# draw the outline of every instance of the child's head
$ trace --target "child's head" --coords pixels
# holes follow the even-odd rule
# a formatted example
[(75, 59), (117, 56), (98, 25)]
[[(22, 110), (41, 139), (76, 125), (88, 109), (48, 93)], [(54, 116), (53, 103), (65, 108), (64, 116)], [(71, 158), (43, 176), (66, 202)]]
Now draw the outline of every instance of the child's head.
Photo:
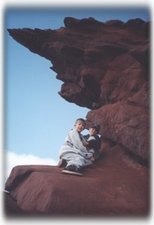
[(100, 127), (99, 125), (93, 125), (95, 126), (91, 126), (89, 129), (89, 134), (92, 135), (97, 135), (99, 133)]
[(78, 118), (75, 123), (75, 127), (78, 132), (80, 132), (85, 129), (86, 123), (84, 119), (80, 118)]

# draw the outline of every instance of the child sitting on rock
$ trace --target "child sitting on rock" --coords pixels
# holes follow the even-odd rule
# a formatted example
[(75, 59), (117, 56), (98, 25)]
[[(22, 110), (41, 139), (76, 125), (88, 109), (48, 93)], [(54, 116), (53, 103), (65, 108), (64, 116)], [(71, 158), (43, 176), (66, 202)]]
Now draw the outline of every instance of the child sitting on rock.
[(68, 134), (66, 138), (65, 142), (62, 146), (60, 150), (60, 159), (59, 164), (58, 162), (59, 167), (66, 167), (61, 171), (64, 173), (66, 173), (78, 175), (82, 175), (81, 170), (84, 167), (92, 164), (93, 162), (93, 157), (94, 151), (92, 150), (87, 150), (87, 147), (85, 147), (82, 141), (84, 138), (82, 134), (81, 133), (85, 128), (86, 124), (85, 120), (81, 118), (80, 118), (76, 120), (74, 127)]
[(84, 135), (83, 143), (85, 147), (86, 145), (87, 150), (90, 150), (92, 152), (93, 150), (93, 158), (92, 160), (94, 161), (99, 158), (100, 154), (99, 151), (101, 143), (101, 137), (97, 134), (99, 134), (100, 126), (98, 125), (93, 125), (95, 126), (91, 126), (89, 129), (89, 133), (88, 135)]

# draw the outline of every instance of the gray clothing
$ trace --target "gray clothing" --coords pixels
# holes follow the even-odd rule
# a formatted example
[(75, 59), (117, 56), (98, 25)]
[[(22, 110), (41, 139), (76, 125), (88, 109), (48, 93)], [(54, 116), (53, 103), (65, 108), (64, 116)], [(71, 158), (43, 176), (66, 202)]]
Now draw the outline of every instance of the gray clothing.
[(92, 150), (88, 151), (84, 145), (83, 144), (81, 140), (81, 135), (74, 127), (68, 134), (65, 140), (65, 142), (62, 146), (60, 150), (60, 156), (61, 160), (62, 158), (66, 160), (68, 166), (70, 165), (74, 165), (78, 167), (83, 167), (92, 164), (92, 162), (91, 158), (93, 155), (94, 151)]

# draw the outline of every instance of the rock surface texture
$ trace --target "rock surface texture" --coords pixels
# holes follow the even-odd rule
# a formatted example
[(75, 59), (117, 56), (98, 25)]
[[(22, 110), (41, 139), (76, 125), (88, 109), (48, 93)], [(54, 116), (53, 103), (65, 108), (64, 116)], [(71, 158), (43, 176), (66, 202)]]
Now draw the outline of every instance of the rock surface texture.
[[(14, 168), (6, 183), (6, 189), (10, 192), (10, 196), (17, 202), (13, 203), (20, 208), (22, 217), (25, 211), (25, 216), (29, 215), (44, 216), (91, 216), (144, 216), (148, 215), (149, 209), (148, 169), (140, 165), (137, 165), (123, 154), (120, 149), (116, 146), (108, 149), (110, 149), (109, 153), (104, 155), (97, 163), (90, 167), (85, 169), (84, 174), (82, 177), (71, 175), (66, 175), (61, 173), (61, 168), (50, 166), (19, 166)], [(9, 216), (11, 211), (8, 211), (6, 207), (6, 212)], [(16, 215), (16, 211), (10, 215)], [(18, 211), (18, 217), (20, 214)]]
[(23, 29), (8, 29), (10, 35), (17, 41), (35, 53), (50, 60), (52, 64), (51, 69), (57, 73), (56, 77), (64, 82), (59, 93), (64, 98), (68, 101), (90, 109), (91, 110), (87, 115), (87, 127), (94, 123), (100, 124), (101, 128), (100, 133), (103, 137), (101, 149), (103, 153), (102, 158), (94, 165), (85, 172), (85, 176), (81, 177), (62, 175), (58, 167), (22, 166), (14, 168), (6, 184), (6, 189), (8, 189), (20, 208), (26, 212), (47, 214), (52, 215), (127, 215), (147, 215), (149, 208), (149, 178), (148, 167), (150, 155), (149, 138), (149, 101), (150, 103), (149, 94), (150, 66), (149, 51), (150, 47), (149, 32), (150, 27), (149, 22), (145, 22), (140, 19), (130, 20), (126, 23), (116, 20), (103, 23), (91, 18), (79, 20), (67, 16), (64, 20), (65, 26), (57, 30)]

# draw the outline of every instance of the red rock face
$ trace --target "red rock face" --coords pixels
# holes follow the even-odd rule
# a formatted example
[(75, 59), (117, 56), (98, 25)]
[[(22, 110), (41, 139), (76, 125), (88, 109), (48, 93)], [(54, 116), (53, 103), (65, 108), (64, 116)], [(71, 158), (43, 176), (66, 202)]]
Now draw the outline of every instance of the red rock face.
[[(57, 78), (64, 82), (59, 93), (66, 100), (91, 109), (87, 116), (87, 127), (94, 123), (100, 124), (101, 129), (100, 132), (104, 139), (102, 146), (101, 151), (105, 151), (107, 145), (108, 147), (107, 156), (115, 156), (115, 159), (108, 157), (106, 171), (104, 165), (100, 163), (97, 169), (98, 174), (91, 170), (87, 174), (95, 173), (91, 178), (76, 178), (72, 177), (68, 184), (75, 182), (71, 193), (74, 200), (69, 195), (69, 188), (65, 182), (69, 178), (59, 175), (60, 181), (54, 180), (54, 173), (50, 176), (56, 187), (51, 187), (51, 191), (46, 186), (48, 194), (44, 196), (47, 200), (50, 194), (52, 203), (43, 203), (47, 206), (40, 206), (32, 204), (32, 208), (29, 208), (30, 200), (23, 200), (23, 196), (26, 196), (24, 191), (32, 190), (28, 183), (37, 179), (37, 173), (33, 172), (22, 184), (16, 187), (12, 194), (17, 200), (22, 209), (55, 213), (89, 214), (93, 211), (93, 214), (112, 215), (129, 214), (145, 214), (147, 211), (148, 200), (147, 193), (144, 199), (143, 196), (148, 189), (146, 167), (149, 160), (149, 67), (149, 23), (139, 19), (131, 20), (125, 23), (118, 21), (111, 21), (104, 23), (96, 21), (92, 18), (79, 20), (69, 17), (64, 20), (65, 27), (58, 30), (22, 29), (16, 29), (8, 30), (11, 36), (17, 41), (34, 52), (50, 60), (53, 65), (51, 69), (57, 73)], [(90, 188), (90, 196), (99, 190), (104, 190), (96, 196), (97, 200), (93, 197), (89, 197), (85, 206), (80, 203), (80, 199), (86, 196), (87, 187)], [(81, 196), (75, 197), (80, 188), (83, 190)], [(111, 148), (110, 145), (115, 145), (115, 151), (108, 152)], [(110, 178), (104, 178), (105, 171), (110, 174)], [(128, 159), (120, 162), (118, 157), (123, 158), (128, 157)], [(132, 159), (134, 164), (138, 169), (134, 171), (132, 164)], [(43, 175), (38, 174), (40, 179), (44, 181)], [(65, 204), (60, 203), (61, 199), (65, 200)], [(76, 209), (72, 208), (75, 201), (76, 203)], [(116, 187), (116, 181), (113, 181), (115, 177), (118, 179)], [(39, 193), (32, 193), (35, 195), (34, 200)], [(94, 207), (88, 204), (94, 202)], [(76, 183), (81, 179), (81, 184)], [(75, 185), (80, 185), (78, 190)], [(58, 172), (58, 168), (52, 171)], [(68, 195), (70, 199), (67, 204)], [(105, 189), (108, 193), (104, 194)], [(62, 194), (63, 187), (64, 197)], [(136, 179), (138, 183), (135, 185)]]
[(91, 18), (79, 20), (67, 17), (64, 21), (65, 27), (58, 30), (22, 29), (17, 29), (9, 30), (10, 35), (16, 40), (34, 52), (50, 60), (53, 65), (52, 69), (57, 73), (57, 79), (64, 81), (59, 94), (68, 101), (73, 102), (81, 106), (87, 107), (93, 110), (87, 116), (88, 123), (99, 123), (101, 126), (101, 133), (104, 137), (124, 146), (133, 154), (138, 156), (144, 161), (148, 161), (149, 157), (149, 90), (149, 23), (143, 21), (139, 19), (131, 20), (126, 23), (119, 21), (110, 21), (106, 23), (99, 22)]
[[(71, 175), (66, 175), (61, 173), (61, 168), (50, 166), (21, 166), (15, 167), (6, 183), (6, 189), (10, 191), (11, 197), (16, 200), (16, 204), (21, 211), (25, 213), (25, 216), (31, 215), (36, 216), (96, 216), (147, 216), (149, 212), (149, 193), (148, 170), (147, 168), (133, 162), (123, 153), (119, 147), (108, 147), (108, 153), (104, 154), (102, 159), (92, 166), (85, 169), (84, 174), (82, 177)], [(6, 210), (6, 215), (10, 215), (10, 211)], [(15, 210), (14, 215), (20, 215), (15, 212)]]

